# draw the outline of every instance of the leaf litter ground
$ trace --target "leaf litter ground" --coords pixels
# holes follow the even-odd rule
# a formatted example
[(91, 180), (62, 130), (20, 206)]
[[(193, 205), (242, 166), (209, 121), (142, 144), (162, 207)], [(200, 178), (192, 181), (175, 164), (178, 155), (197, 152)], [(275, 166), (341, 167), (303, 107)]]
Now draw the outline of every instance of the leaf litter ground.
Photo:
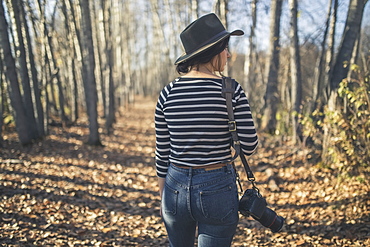
[[(85, 145), (88, 129), (86, 119), (81, 119), (75, 126), (67, 128), (50, 127), (50, 133), (44, 140), (29, 146), (23, 147), (18, 144), (14, 132), (6, 131), (4, 135), (4, 146), (0, 152), (0, 246), (168, 246), (165, 229), (159, 215), (159, 200), (154, 163), (154, 149), (155, 141), (153, 116), (155, 100), (147, 98), (138, 98), (136, 102), (125, 110), (123, 114), (117, 118), (113, 134), (109, 136), (101, 132), (102, 148)], [(363, 175), (353, 179), (349, 178), (340, 182), (333, 170), (318, 167), (314, 163), (316, 155), (314, 151), (305, 149), (292, 145), (288, 142), (260, 135), (260, 145), (256, 153), (249, 160), (258, 182), (258, 186), (271, 208), (287, 220), (282, 232), (274, 233), (263, 227), (255, 220), (241, 216), (233, 246), (370, 246), (370, 199), (368, 178)], [(237, 165), (244, 189), (249, 187), (242, 165), (237, 160)]]

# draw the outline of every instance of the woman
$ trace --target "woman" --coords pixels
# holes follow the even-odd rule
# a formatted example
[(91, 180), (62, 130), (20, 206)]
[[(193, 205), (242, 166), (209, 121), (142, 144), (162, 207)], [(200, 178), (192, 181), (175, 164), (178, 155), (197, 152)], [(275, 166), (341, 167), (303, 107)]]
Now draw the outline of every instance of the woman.
[[(177, 59), (175, 63), (177, 71), (181, 76), (176, 79), (164, 88), (160, 94), (155, 111), (156, 143), (156, 164), (161, 200), (161, 212), (169, 238), (170, 246), (177, 247), (183, 247), (194, 246), (196, 230), (198, 228), (198, 247), (217, 247), (230, 246), (238, 224), (238, 195), (236, 183), (236, 173), (233, 167), (230, 145), (231, 139), (228, 127), (228, 118), (225, 99), (221, 95), (222, 76), (217, 75), (222, 73), (229, 57), (228, 46), (229, 37), (244, 35), (243, 31), (237, 30), (230, 33), (224, 27), (215, 14), (208, 14), (191, 23), (180, 35), (186, 53)], [(257, 146), (258, 140), (247, 98), (242, 88), (237, 82), (233, 99), (234, 111), (238, 134), (243, 152), (247, 155), (252, 154)]]

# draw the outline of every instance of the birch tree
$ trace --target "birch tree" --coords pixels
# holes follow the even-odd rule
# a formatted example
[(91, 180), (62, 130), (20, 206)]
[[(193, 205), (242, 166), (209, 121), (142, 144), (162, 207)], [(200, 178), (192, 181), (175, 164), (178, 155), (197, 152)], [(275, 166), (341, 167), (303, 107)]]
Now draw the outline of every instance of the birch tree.
[[(246, 57), (244, 67), (244, 72), (246, 80), (246, 88), (245, 88), (248, 93), (251, 88), (252, 88), (252, 84), (255, 83), (256, 77), (256, 70), (257, 66), (256, 55), (255, 37), (256, 39), (255, 31), (257, 23), (257, 8), (258, 0), (253, 0), (251, 4), (252, 10), (252, 15), (251, 13), (252, 19), (250, 28), (249, 43), (249, 47), (248, 54), (244, 57)], [(253, 100), (253, 94), (251, 94), (247, 96), (249, 97), (252, 102)]]
[(299, 47), (298, 32), (297, 14), (298, 8), (297, 0), (289, 0), (289, 4), (291, 16), (290, 27), (290, 38), (291, 42), (290, 49), (290, 62), (291, 80), (292, 88), (291, 86), (292, 108), (292, 120), (293, 138), (293, 142), (296, 143), (301, 136), (301, 129), (299, 125), (298, 119), (298, 115), (300, 112), (301, 103), (302, 99), (302, 87), (301, 68)]

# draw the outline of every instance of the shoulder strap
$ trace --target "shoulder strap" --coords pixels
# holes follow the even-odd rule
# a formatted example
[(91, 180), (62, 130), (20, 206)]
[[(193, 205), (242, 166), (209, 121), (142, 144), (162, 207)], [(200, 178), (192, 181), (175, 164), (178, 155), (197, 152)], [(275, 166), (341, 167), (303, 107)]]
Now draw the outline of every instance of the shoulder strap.
[(226, 99), (226, 103), (229, 121), (228, 123), (230, 134), (231, 132), (232, 140), (232, 146), (235, 150), (235, 155), (233, 158), (233, 160), (237, 158), (239, 155), (247, 174), (248, 180), (252, 182), (253, 186), (254, 184), (255, 178), (253, 173), (250, 168), (246, 158), (240, 147), (240, 142), (238, 138), (236, 122), (235, 122), (233, 109), (232, 102), (232, 98), (235, 92), (235, 88), (236, 82), (230, 77), (223, 77), (222, 80), (222, 94), (225, 99)]

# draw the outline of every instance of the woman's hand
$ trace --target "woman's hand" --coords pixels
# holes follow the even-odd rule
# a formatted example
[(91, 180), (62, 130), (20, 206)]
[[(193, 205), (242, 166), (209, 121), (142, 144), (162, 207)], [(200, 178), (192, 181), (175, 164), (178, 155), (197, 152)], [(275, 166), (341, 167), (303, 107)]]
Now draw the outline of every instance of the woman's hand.
[[(158, 184), (159, 188), (160, 200), (162, 200), (163, 188), (164, 190), (165, 182), (165, 178), (162, 178), (158, 177)], [(160, 205), (160, 216), (162, 216), (162, 202)]]

